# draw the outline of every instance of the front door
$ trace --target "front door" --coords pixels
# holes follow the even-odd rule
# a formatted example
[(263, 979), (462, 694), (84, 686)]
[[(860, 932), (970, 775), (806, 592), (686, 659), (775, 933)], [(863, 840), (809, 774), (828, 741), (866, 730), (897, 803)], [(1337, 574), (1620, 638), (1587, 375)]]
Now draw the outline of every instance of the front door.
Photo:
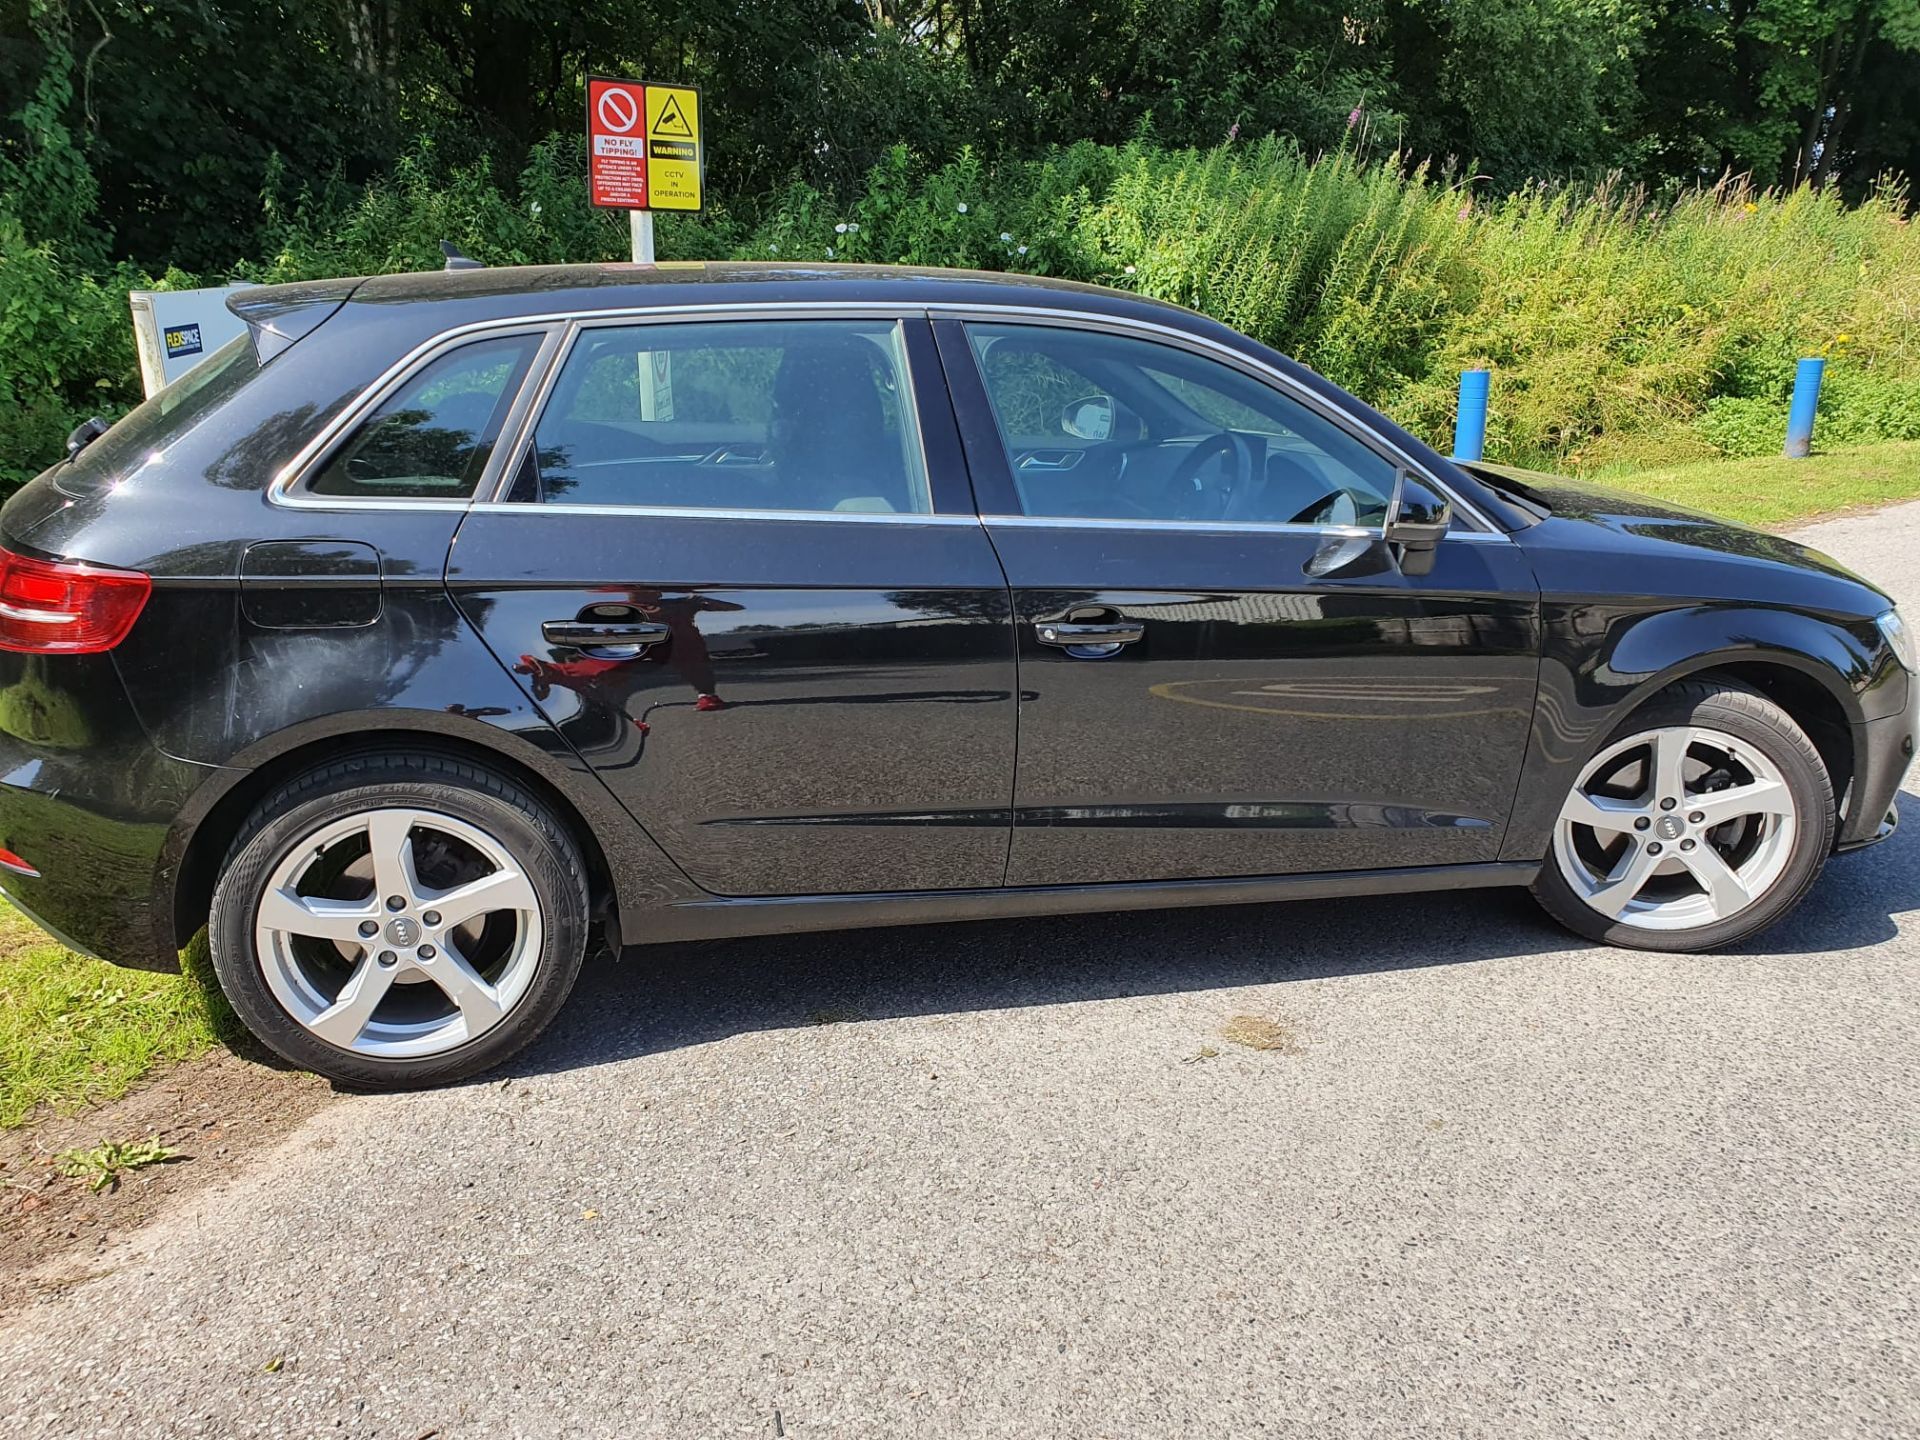
[[(502, 501), (474, 507), (449, 556), (448, 583), (461, 609), (569, 742), (695, 883), (720, 895), (770, 895), (969, 888), (1000, 884), (1007, 854), (1015, 714), (1008, 588), (973, 506), (929, 329), (923, 319), (798, 317), (584, 322), (569, 343)], [(911, 375), (934, 381), (917, 397)]]
[(1530, 723), (1537, 668), (1537, 609), (1530, 569), (1506, 537), (1462, 521), (1425, 575), (1406, 574), (1380, 533), (1398, 476), (1397, 461), (1326, 406), (1201, 347), (1087, 326), (939, 320), (940, 338), (988, 526), (1013, 589), (1021, 694), (1011, 885), (1219, 877), (1419, 866), (1497, 859)]

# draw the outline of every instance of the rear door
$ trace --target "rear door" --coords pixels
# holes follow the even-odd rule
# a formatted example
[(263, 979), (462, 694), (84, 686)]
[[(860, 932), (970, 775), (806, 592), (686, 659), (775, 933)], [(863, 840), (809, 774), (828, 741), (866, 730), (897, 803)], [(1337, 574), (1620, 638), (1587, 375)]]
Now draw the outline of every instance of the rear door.
[(1527, 737), (1537, 674), (1537, 597), (1529, 568), (1506, 537), (1461, 515), (1426, 574), (1409, 574), (1380, 535), (1402, 462), (1325, 405), (1198, 339), (1017, 317), (935, 320), (987, 525), (1013, 588), (1022, 700), (1010, 885), (1046, 885), (1406, 867), (1496, 860)]
[(924, 319), (873, 311), (807, 311), (580, 320), (524, 426), (499, 499), (475, 505), (453, 545), (446, 578), (458, 605), (573, 746), (696, 884), (726, 896), (901, 891), (996, 886), (1003, 880), (1010, 827), (1015, 708), (1009, 589), (974, 505), (929, 328)]

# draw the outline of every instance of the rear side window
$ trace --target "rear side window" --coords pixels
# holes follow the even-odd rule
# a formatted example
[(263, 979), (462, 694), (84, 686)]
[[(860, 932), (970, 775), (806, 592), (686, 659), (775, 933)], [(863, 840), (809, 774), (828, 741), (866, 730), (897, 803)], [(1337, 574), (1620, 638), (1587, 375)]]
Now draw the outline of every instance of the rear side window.
[(443, 355), (418, 372), (382, 404), (336, 452), (308, 487), (313, 494), (339, 497), (462, 499), (471, 497), (490, 456), (505, 416), (542, 339), (536, 333), (477, 341)]
[(929, 513), (931, 506), (899, 323), (887, 320), (745, 320), (586, 328), (560, 370), (509, 498), (546, 504), (857, 513)]

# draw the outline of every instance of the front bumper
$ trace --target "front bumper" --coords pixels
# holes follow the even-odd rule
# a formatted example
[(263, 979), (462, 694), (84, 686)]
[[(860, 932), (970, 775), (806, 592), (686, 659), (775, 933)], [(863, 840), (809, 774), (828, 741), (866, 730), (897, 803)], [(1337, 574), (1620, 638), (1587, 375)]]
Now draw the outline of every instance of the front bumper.
[(1920, 679), (1907, 675), (1907, 706), (1900, 712), (1854, 725), (1856, 766), (1845, 817), (1835, 846), (1836, 853), (1858, 850), (1889, 838), (1899, 826), (1899, 792), (1920, 744)]

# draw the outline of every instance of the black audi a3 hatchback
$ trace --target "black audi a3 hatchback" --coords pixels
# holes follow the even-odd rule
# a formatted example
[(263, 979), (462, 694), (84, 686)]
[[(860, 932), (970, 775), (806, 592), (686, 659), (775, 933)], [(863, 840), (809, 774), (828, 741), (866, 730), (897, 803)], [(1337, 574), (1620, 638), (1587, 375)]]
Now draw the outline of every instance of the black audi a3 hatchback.
[(28, 485), (0, 511), (0, 870), (5, 895), (72, 946), (129, 966), (166, 967), (204, 925), (219, 983), (258, 1037), (295, 1063), (361, 1086), (425, 1085), (474, 1073), (525, 1045), (560, 1009), (589, 946), (1014, 915), (1523, 884), (1582, 935), (1665, 951), (1726, 946), (1775, 921), (1807, 892), (1828, 856), (1884, 838), (1915, 741), (1914, 647), (1885, 594), (1789, 540), (1555, 478), (1455, 463), (1297, 364), (1195, 313), (1092, 287), (954, 272), (713, 264), (474, 270), (270, 287), (235, 297), (249, 332)]

